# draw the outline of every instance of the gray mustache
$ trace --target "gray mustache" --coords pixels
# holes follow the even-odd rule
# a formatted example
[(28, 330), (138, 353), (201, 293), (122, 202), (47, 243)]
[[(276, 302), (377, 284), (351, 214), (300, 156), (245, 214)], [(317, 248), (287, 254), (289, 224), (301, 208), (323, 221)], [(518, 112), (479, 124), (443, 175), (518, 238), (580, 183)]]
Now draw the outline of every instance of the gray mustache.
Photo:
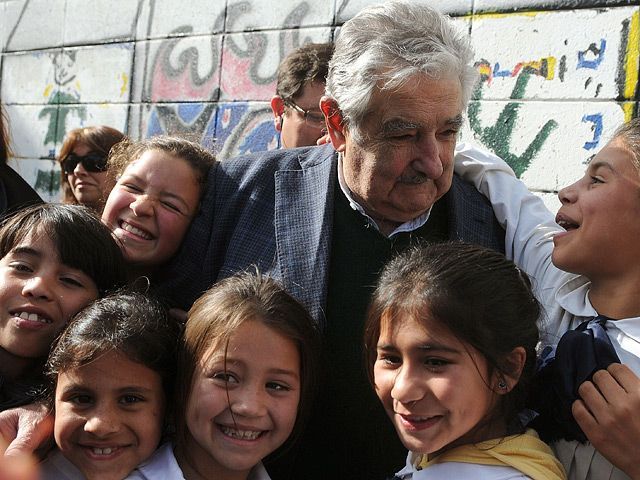
[(424, 173), (416, 172), (410, 175), (403, 175), (398, 178), (398, 182), (402, 183), (411, 184), (420, 184), (424, 183), (430, 179)]

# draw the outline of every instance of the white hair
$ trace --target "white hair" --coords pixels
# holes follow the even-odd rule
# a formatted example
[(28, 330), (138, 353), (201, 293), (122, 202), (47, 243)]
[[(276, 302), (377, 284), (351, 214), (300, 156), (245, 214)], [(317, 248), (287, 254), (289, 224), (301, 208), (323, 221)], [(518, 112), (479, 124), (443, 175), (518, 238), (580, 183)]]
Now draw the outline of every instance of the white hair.
[(456, 27), (449, 17), (426, 5), (416, 5), (411, 1), (395, 0), (366, 8), (344, 24), (336, 41), (334, 54), (330, 62), (325, 92), (336, 101), (342, 113), (343, 120), (356, 139), (360, 137), (358, 128), (369, 110), (371, 99), (377, 87), (386, 90), (396, 89), (415, 75), (425, 75), (433, 79), (456, 77), (460, 80), (462, 95), (461, 110), (467, 107), (478, 74), (473, 64), (474, 56), (467, 34)]

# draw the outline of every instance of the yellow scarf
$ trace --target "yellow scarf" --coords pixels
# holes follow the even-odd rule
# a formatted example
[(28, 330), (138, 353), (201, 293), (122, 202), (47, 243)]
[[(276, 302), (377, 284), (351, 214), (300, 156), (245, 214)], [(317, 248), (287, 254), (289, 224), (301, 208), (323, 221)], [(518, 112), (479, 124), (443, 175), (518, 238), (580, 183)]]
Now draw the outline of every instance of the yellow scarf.
[(437, 463), (452, 462), (458, 462), (500, 466), (510, 466), (535, 480), (566, 480), (566, 475), (560, 462), (556, 459), (551, 450), (545, 443), (541, 441), (534, 430), (528, 429), (524, 434), (514, 435), (486, 441), (474, 444), (463, 445), (447, 451), (429, 460), (427, 455), (418, 456), (416, 464), (417, 468), (421, 469)]

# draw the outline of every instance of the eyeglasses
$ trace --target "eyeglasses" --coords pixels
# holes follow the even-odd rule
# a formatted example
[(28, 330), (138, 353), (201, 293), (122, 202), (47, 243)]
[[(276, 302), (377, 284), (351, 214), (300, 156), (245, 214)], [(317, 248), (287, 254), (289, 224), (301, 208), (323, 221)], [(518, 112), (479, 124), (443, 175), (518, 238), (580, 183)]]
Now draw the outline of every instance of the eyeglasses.
[(107, 170), (107, 159), (105, 156), (98, 153), (90, 153), (84, 156), (81, 156), (71, 153), (62, 160), (61, 165), (63, 172), (68, 175), (73, 173), (77, 165), (81, 163), (88, 172), (102, 172)]
[(286, 100), (285, 104), (289, 106), (298, 112), (302, 115), (307, 125), (318, 128), (322, 128), (325, 126), (325, 122), (324, 115), (320, 112), (313, 112), (310, 110), (305, 110), (294, 102), (293, 100)]

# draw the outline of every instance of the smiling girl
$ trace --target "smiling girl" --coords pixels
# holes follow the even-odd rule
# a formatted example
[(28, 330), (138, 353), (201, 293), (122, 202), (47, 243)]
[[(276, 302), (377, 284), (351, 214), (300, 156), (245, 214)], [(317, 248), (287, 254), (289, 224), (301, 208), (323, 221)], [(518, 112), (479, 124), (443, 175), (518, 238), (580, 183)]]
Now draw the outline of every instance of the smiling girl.
[(261, 462), (266, 457), (293, 440), (300, 430), (309, 411), (317, 368), (318, 334), (307, 311), (273, 280), (257, 274), (241, 273), (220, 282), (198, 299), (191, 308), (179, 354), (176, 428), (177, 434), (175, 444), (167, 444), (131, 478), (151, 480), (169, 479), (264, 480), (270, 478)]
[(25, 209), (5, 221), (0, 230), (0, 410), (25, 404), (37, 398), (42, 381), (43, 363), (55, 338), (75, 313), (92, 301), (124, 283), (125, 267), (121, 252), (108, 229), (85, 207), (45, 204)]
[(197, 212), (209, 168), (215, 163), (215, 156), (199, 145), (179, 138), (160, 136), (135, 142), (123, 142), (115, 147), (109, 159), (109, 174), (118, 179), (106, 202), (102, 219), (121, 242), (125, 259), (142, 275), (152, 275), (176, 253), (193, 218)]
[(396, 475), (403, 479), (477, 478), (488, 479), (530, 478), (544, 480), (565, 478), (564, 473), (548, 446), (539, 440), (534, 431), (523, 429), (518, 417), (535, 364), (535, 347), (538, 340), (537, 319), (540, 311), (527, 276), (500, 254), (480, 247), (457, 243), (447, 243), (413, 248), (395, 258), (385, 267), (373, 296), (365, 333), (369, 373), (377, 394), (409, 453), (406, 467)]
[[(554, 363), (558, 368), (551, 381), (542, 381), (542, 398), (558, 391), (552, 402), (555, 433), (552, 448), (567, 470), (570, 479), (583, 480), (640, 478), (640, 417), (636, 414), (640, 404), (640, 233), (640, 119), (636, 118), (616, 129), (612, 139), (591, 159), (584, 175), (574, 183), (560, 190), (558, 196), (562, 205), (556, 216), (549, 212), (539, 198), (531, 194), (503, 161), (489, 153), (479, 161), (463, 155), (456, 159), (456, 172), (473, 184), (492, 201), (497, 220), (506, 228), (506, 245), (515, 262), (536, 280), (536, 292), (547, 311), (542, 324), (541, 352), (547, 357), (557, 348), (555, 358), (568, 360)], [(583, 348), (567, 348), (574, 340)]]
[(171, 397), (175, 372), (175, 356), (180, 327), (157, 302), (137, 293), (120, 293), (94, 302), (75, 317), (53, 348), (47, 364), (49, 376), (53, 385), (52, 399), (55, 415), (54, 435), (58, 450), (51, 454), (42, 467), (41, 476), (43, 480), (83, 479), (94, 480), (121, 480), (153, 454), (160, 442), (165, 422), (167, 399)]

